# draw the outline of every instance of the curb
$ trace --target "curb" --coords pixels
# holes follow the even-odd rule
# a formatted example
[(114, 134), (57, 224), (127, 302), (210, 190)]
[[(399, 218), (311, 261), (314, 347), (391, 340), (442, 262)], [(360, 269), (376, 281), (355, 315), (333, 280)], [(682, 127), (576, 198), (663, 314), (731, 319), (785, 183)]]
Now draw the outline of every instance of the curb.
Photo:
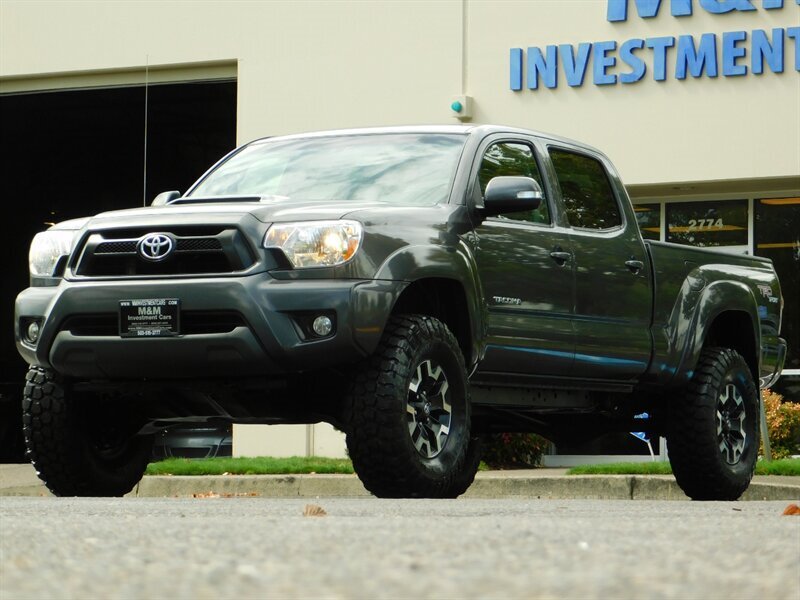
[[(689, 500), (671, 476), (593, 475), (563, 476), (483, 476), (479, 473), (472, 486), (462, 497), (486, 499), (572, 499), (653, 500), (684, 501)], [(372, 497), (355, 475), (316, 475), (238, 475), (216, 476), (147, 476), (126, 496), (148, 498), (207, 496), (236, 497), (303, 498), (330, 497)], [(740, 500), (751, 501), (800, 500), (800, 484), (753, 482)], [(0, 496), (52, 496), (43, 485), (22, 485), (0, 489)]]
[[(463, 498), (589, 499), (652, 500), (689, 500), (671, 477), (616, 475), (608, 476), (584, 475), (560, 477), (478, 477)], [(222, 496), (253, 496), (283, 498), (312, 497), (371, 497), (355, 475), (239, 476), (147, 476), (130, 495), (138, 497), (179, 497), (212, 493)], [(788, 484), (753, 482), (742, 497), (742, 501), (769, 500), (800, 500), (800, 486)]]

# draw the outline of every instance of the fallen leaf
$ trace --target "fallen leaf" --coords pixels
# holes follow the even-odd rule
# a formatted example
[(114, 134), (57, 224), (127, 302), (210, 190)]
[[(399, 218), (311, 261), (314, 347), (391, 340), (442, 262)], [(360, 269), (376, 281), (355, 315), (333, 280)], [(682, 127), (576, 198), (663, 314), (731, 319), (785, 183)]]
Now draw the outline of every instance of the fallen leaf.
[(210, 492), (198, 493), (192, 494), (192, 497), (195, 498), (205, 499), (210, 498), (218, 498), (221, 496), (220, 495), (212, 491), (208, 491)]
[(326, 511), (320, 506), (312, 504), (309, 504), (304, 507), (303, 516), (310, 517), (321, 517), (327, 515)]
[(794, 516), (800, 515), (800, 507), (796, 504), (789, 504), (782, 514), (785, 516), (795, 515)]

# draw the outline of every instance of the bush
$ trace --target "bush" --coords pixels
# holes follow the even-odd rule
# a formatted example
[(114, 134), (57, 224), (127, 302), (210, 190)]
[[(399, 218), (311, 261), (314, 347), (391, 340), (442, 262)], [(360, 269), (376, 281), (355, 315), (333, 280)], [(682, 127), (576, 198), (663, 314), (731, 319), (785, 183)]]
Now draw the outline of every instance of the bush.
[[(763, 390), (763, 397), (773, 459), (785, 458), (794, 454), (800, 454), (800, 404), (782, 400), (782, 396), (769, 390)], [(760, 452), (763, 456), (763, 442)]]
[(536, 434), (524, 433), (500, 433), (486, 436), (483, 441), (484, 445), (483, 460), (490, 468), (499, 469), (532, 468), (540, 465), (543, 454), (547, 450), (549, 443), (546, 439)]

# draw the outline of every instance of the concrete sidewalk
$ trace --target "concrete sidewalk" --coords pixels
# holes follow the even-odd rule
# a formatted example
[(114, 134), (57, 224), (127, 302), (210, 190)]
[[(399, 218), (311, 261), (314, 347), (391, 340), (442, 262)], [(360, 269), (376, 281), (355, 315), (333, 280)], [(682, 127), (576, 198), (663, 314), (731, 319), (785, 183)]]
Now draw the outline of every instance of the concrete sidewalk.
[[(566, 476), (566, 469), (543, 468), (530, 470), (480, 472), (464, 497), (471, 498), (612, 499), (655, 500), (688, 500), (671, 476), (613, 475), (592, 475)], [(357, 497), (369, 495), (355, 475), (315, 475), (258, 475), (200, 476), (146, 476), (128, 496), (135, 497), (188, 497), (198, 494), (211, 494), (223, 496), (295, 497)], [(0, 496), (51, 496), (30, 465), (0, 465)], [(741, 500), (800, 500), (800, 477), (757, 476)]]

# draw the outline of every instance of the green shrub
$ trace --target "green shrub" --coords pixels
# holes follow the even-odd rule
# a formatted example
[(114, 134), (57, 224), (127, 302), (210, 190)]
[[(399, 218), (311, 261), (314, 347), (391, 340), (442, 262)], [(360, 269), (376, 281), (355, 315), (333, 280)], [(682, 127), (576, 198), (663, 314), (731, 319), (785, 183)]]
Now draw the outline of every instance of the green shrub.
[[(782, 396), (769, 390), (763, 390), (763, 397), (773, 459), (785, 458), (794, 454), (800, 454), (800, 404), (783, 400)], [(763, 456), (763, 442), (760, 452)]]
[(483, 460), (490, 468), (497, 469), (532, 468), (540, 465), (542, 457), (550, 444), (546, 439), (536, 434), (524, 433), (500, 433), (486, 436), (483, 441), (484, 445)]

